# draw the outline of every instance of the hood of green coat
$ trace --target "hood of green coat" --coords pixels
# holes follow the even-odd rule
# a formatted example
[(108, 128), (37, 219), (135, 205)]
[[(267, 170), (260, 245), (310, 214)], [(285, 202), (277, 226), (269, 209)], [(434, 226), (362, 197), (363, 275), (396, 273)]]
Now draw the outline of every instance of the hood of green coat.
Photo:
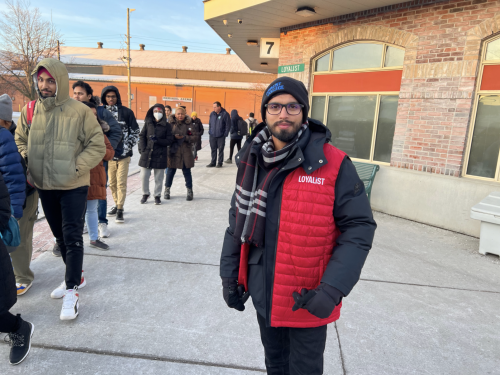
[(42, 96), (38, 89), (37, 78), (37, 73), (39, 69), (43, 67), (49, 71), (49, 72), (55, 80), (57, 85), (56, 95), (55, 98), (46, 98), (43, 102), (53, 102), (55, 106), (60, 106), (65, 102), (70, 99), (69, 92), (69, 79), (68, 72), (65, 65), (61, 61), (51, 58), (46, 58), (39, 62), (35, 69), (33, 70), (32, 75), (39, 98), (42, 98)]

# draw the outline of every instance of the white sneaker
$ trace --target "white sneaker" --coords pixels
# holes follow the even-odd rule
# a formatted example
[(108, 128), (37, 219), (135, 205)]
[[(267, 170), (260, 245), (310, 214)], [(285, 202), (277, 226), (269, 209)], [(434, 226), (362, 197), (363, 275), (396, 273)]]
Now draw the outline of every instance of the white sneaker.
[(84, 224), (83, 233), (83, 234), (87, 234), (88, 232), (88, 228), (86, 224)]
[(73, 288), (75, 289), (70, 289), (66, 290), (63, 301), (60, 317), (61, 320), (73, 320), (78, 316), (79, 312), (79, 298), (78, 287)]
[[(59, 299), (64, 297), (67, 291), (65, 281), (63, 281), (57, 288), (53, 290), (50, 296), (54, 299)], [(81, 284), (78, 288), (80, 289), (86, 286), (86, 280), (84, 276), (84, 271), (82, 270)]]
[(99, 237), (106, 238), (107, 238), (110, 236), (110, 232), (107, 224), (105, 223), (99, 223)]

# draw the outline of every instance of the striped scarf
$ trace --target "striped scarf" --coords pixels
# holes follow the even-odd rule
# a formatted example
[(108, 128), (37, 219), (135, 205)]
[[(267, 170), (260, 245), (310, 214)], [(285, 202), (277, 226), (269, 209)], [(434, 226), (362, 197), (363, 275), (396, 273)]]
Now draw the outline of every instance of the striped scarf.
[[(288, 156), (293, 147), (304, 132), (308, 125), (304, 123), (294, 139), (286, 145), (282, 150), (275, 151), (272, 136), (267, 126), (257, 135), (242, 156), (238, 169), (236, 183), (236, 227), (234, 233), (234, 239), (243, 243), (248, 243), (258, 247), (263, 247), (264, 240), (268, 190), (271, 182)], [(261, 173), (267, 174), (258, 185), (258, 158), (261, 153), (264, 167)], [(263, 147), (258, 147), (261, 143)]]

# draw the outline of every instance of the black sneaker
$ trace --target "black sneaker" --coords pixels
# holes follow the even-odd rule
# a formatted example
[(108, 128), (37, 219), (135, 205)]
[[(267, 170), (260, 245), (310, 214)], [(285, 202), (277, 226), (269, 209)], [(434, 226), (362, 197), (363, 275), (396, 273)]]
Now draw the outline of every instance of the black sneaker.
[(231, 164), (232, 163), (232, 159), (230, 158), (225, 161), (224, 162), (228, 164)]
[(145, 204), (147, 201), (149, 197), (149, 195), (143, 195), (142, 199), (141, 200), (141, 204)]
[(221, 164), (219, 164), (215, 167), (218, 168), (222, 168), (223, 165)]
[(96, 248), (100, 250), (108, 250), (109, 248), (109, 246), (103, 242), (102, 242), (100, 238), (98, 238), (98, 239), (94, 241), (90, 241), (90, 245), (91, 247)]
[(212, 164), (210, 164), (205, 167), (209, 168), (212, 168), (216, 166), (217, 165), (210, 163)]
[(118, 207), (114, 206), (108, 211), (107, 216), (115, 216), (117, 212), (117, 208)]
[(193, 190), (188, 188), (187, 189), (187, 196), (186, 200), (188, 201), (192, 201), (193, 199)]
[(60, 247), (59, 247), (57, 243), (56, 243), (53, 248), (52, 253), (53, 256), (60, 257), (62, 256), (61, 253)]
[(4, 341), (10, 343), (11, 347), (10, 356), (9, 360), (11, 365), (16, 365), (22, 362), (26, 358), (30, 351), (31, 347), (31, 340), (34, 330), (34, 325), (31, 323), (23, 320), (19, 329), (15, 332), (8, 334), (4, 339)]
[(123, 210), (124, 209), (117, 209), (115, 221), (118, 223), (124, 223)]
[(160, 197), (155, 197), (155, 205), (161, 205), (161, 201)]

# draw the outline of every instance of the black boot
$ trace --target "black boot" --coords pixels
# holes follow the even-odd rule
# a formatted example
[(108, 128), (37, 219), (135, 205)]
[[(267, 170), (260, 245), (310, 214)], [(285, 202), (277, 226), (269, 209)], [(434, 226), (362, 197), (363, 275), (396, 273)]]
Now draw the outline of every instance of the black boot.
[(9, 342), (11, 346), (10, 357), (10, 364), (15, 365), (19, 364), (26, 358), (30, 351), (31, 345), (31, 338), (33, 334), (34, 330), (34, 325), (21, 319), (19, 314), (17, 319), (21, 320), (20, 328), (16, 331), (8, 334), (4, 339), (4, 341)]
[(170, 187), (165, 187), (164, 198), (164, 199), (169, 200), (170, 198)]
[(193, 199), (193, 190), (189, 188), (187, 188), (187, 196), (186, 200), (188, 201), (192, 201)]
[(142, 199), (141, 200), (141, 204), (145, 204), (147, 201), (149, 197), (149, 195), (143, 195)]

